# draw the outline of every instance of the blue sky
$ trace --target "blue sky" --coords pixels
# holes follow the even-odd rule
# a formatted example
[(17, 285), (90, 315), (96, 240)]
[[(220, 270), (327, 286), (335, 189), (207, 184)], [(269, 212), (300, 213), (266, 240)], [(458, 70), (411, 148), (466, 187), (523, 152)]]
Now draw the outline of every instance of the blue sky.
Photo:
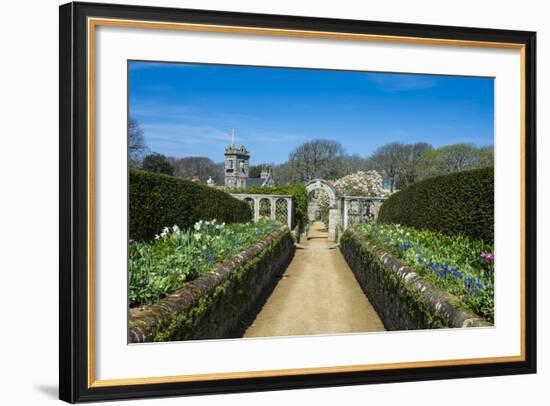
[(223, 161), (223, 150), (230, 140), (229, 132), (235, 128), (235, 144), (245, 144), (251, 154), (251, 164), (266, 162), (281, 163), (287, 160), (289, 153), (299, 144), (315, 138), (338, 140), (349, 153), (367, 156), (380, 146), (393, 141), (405, 143), (426, 142), (436, 147), (456, 143), (471, 143), (478, 146), (492, 145), (494, 124), (494, 83), (492, 78), (482, 78), (297, 69), (191, 64), (140, 62), (129, 62), (129, 115), (138, 120), (144, 132), (146, 142), (152, 151), (175, 157), (206, 156), (217, 162)]

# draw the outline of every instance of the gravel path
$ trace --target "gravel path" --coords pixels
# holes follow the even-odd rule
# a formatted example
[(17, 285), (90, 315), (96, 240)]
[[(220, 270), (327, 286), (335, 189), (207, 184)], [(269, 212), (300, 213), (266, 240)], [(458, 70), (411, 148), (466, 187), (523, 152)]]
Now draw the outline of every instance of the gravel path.
[(292, 261), (253, 323), (245, 333), (244, 337), (263, 337), (316, 334), (361, 332), (383, 331), (384, 327), (376, 312), (364, 294), (336, 244), (328, 239), (324, 223), (316, 222), (311, 225), (308, 240), (301, 242)]

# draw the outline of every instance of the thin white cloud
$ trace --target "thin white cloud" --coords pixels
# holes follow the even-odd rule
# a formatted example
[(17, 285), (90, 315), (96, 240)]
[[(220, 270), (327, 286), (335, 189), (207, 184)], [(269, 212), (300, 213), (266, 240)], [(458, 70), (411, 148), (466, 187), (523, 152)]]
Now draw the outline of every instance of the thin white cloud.
[(229, 141), (229, 137), (228, 132), (212, 127), (199, 125), (183, 124), (154, 124), (146, 123), (141, 125), (144, 131), (146, 141), (153, 147), (158, 142), (173, 142), (179, 144), (195, 144), (200, 143), (213, 144), (211, 143), (222, 144)]
[(139, 121), (143, 121), (161, 123), (172, 122), (182, 120), (205, 124), (214, 122), (217, 123), (222, 123), (230, 128), (237, 127), (239, 123), (244, 122), (249, 123), (258, 121), (257, 117), (240, 113), (228, 113), (220, 111), (214, 111), (206, 112), (198, 110), (196, 106), (185, 104), (180, 104), (166, 103), (161, 97), (155, 98), (142, 99), (137, 102), (130, 103), (130, 115)]

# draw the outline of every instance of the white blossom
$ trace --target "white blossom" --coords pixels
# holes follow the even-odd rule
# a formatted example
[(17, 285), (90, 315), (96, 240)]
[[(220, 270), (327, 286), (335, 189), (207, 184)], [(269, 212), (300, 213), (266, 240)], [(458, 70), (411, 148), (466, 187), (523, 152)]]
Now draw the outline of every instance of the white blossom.
[(383, 186), (383, 179), (377, 171), (373, 170), (369, 170), (367, 171), (360, 171), (343, 177), (333, 182), (333, 185), (339, 195), (370, 196), (368, 197), (376, 196), (380, 196), (384, 195)]

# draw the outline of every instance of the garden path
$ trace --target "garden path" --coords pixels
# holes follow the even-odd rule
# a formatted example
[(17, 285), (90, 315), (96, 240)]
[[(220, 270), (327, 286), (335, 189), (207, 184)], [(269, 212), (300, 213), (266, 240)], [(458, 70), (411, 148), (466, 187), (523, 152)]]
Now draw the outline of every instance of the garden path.
[(310, 226), (309, 239), (299, 246), (293, 259), (255, 320), (245, 332), (244, 337), (262, 337), (319, 334), (362, 332), (383, 331), (384, 327), (378, 315), (363, 292), (337, 246), (333, 242), (328, 240), (328, 233), (323, 223), (315, 222)]

